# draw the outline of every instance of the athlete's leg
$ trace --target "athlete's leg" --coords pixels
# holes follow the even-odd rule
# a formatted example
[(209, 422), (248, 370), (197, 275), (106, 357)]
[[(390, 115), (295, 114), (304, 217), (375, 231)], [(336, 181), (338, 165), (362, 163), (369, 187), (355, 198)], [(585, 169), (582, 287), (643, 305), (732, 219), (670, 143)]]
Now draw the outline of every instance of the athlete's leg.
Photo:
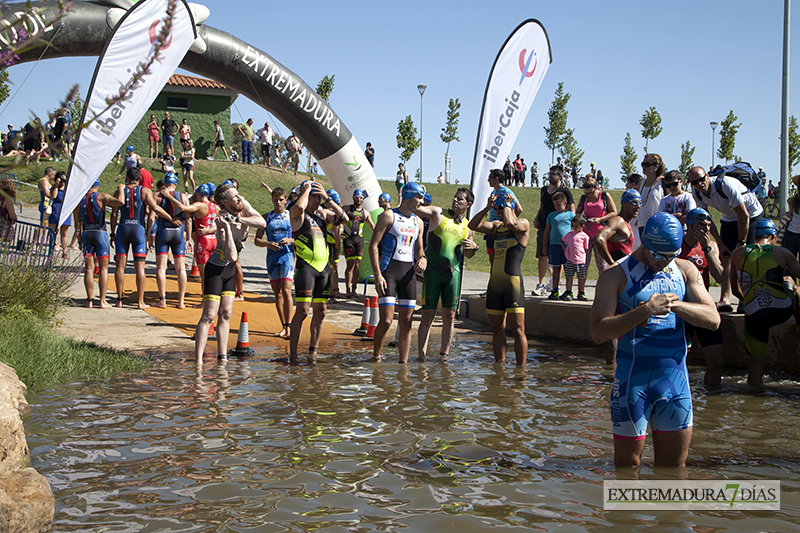
[(704, 383), (710, 385), (719, 385), (721, 382), (721, 378), (723, 363), (723, 344), (715, 345), (703, 347), (707, 368), (704, 377)]
[(120, 254), (115, 256), (115, 284), (117, 296), (117, 300), (116, 307), (123, 308), (125, 272), (127, 260), (127, 254)]
[[(431, 325), (435, 318), (436, 313), (436, 309), (423, 309), (420, 324), (418, 330), (418, 360), (423, 363), (426, 359), (428, 342), (429, 342)], [(445, 310), (443, 308), (443, 316)]]
[(230, 324), (234, 302), (234, 296), (221, 296), (219, 309), (217, 315), (217, 325), (216, 329), (217, 339), (217, 350), (218, 356), (223, 356), (227, 355)]
[(321, 333), (321, 329), (327, 312), (327, 304), (324, 302), (313, 302), (313, 313), (310, 326), (309, 359), (312, 358), (311, 354), (315, 352), (319, 346), (319, 342)]
[(357, 297), (357, 293), (359, 277), (360, 264), (361, 260), (359, 259), (354, 259), (353, 270), (351, 278), (351, 285), (348, 286), (348, 289), (353, 289), (350, 292), (353, 297)]
[(383, 305), (379, 307), (379, 320), (374, 333), (373, 348), (373, 355), (372, 362), (380, 362), (381, 358), (381, 352), (385, 342), (389, 329), (393, 322), (395, 307), (394, 305)]
[(203, 309), (201, 317), (197, 325), (195, 333), (195, 359), (197, 364), (201, 364), (204, 350), (207, 342), (209, 329), (215, 318), (220, 307), (221, 300), (215, 299), (204, 299), (203, 304)]
[(645, 439), (633, 440), (622, 440), (614, 439), (614, 465), (618, 468), (637, 468), (640, 464), (641, 457), (644, 447)]
[(136, 275), (136, 282), (138, 298), (138, 302), (137, 307), (140, 309), (145, 309), (150, 306), (144, 303), (144, 292), (146, 280), (145, 273), (145, 260), (135, 260), (134, 263)]
[(654, 467), (667, 467), (671, 468), (684, 467), (688, 456), (692, 433), (692, 428), (690, 427), (683, 430), (667, 432), (653, 433), (654, 463)]
[(399, 356), (399, 363), (405, 363), (407, 362), (410, 349), (412, 319), (414, 308), (412, 307), (398, 307), (398, 324), (399, 336), (398, 340)]
[(488, 316), (492, 331), (493, 339), (492, 337), (493, 351), (496, 362), (504, 362), (506, 354), (506, 340), (505, 329), (506, 317), (505, 312), (501, 314), (489, 314)]
[(184, 300), (187, 283), (187, 276), (185, 268), (185, 256), (174, 256), (178, 289), (178, 301), (177, 308), (181, 309), (185, 308)]
[(93, 275), (94, 269), (94, 259), (92, 255), (85, 257), (85, 263), (84, 284), (87, 298), (86, 303), (86, 308), (92, 308), (92, 304), (94, 283)]
[(99, 268), (98, 282), (99, 288), (99, 305), (101, 309), (111, 308), (106, 299), (108, 283), (108, 273), (109, 259), (108, 257), (98, 258)]
[(168, 258), (168, 254), (156, 254), (156, 278), (158, 294), (159, 297), (158, 302), (154, 307), (161, 308), (166, 308), (166, 295), (165, 291), (167, 262)]
[(454, 335), (454, 325), (456, 313), (456, 309), (448, 309), (442, 308), (442, 323), (441, 342), (440, 353), (448, 356)]
[(291, 323), (290, 350), (290, 364), (295, 365), (299, 364), (297, 350), (299, 341), (299, 337), (302, 330), (302, 325), (308, 314), (311, 307), (311, 301), (297, 301), (295, 308), (295, 312)]
[(345, 278), (346, 292), (346, 296), (349, 297), (353, 294), (352, 288), (354, 284), (353, 280), (355, 272), (355, 267), (356, 261), (352, 259), (348, 259), (346, 263)]
[(523, 309), (523, 312), (515, 313), (507, 313), (506, 318), (506, 326), (511, 330), (515, 343), (515, 356), (517, 365), (525, 365), (528, 347), (528, 343), (525, 331), (525, 314)]

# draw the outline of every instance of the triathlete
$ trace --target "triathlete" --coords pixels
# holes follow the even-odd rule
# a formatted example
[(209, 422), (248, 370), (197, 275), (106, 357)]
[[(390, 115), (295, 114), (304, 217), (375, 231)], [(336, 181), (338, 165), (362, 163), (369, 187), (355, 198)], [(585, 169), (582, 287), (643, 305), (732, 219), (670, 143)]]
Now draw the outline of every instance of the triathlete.
[(266, 228), (257, 231), (254, 241), (255, 246), (267, 248), (266, 264), (270, 282), (275, 298), (275, 303), (282, 328), (276, 336), (286, 339), (290, 339), (290, 322), (293, 303), (291, 294), (295, 271), (294, 242), (289, 214), (286, 208), (286, 193), (282, 187), (277, 187), (271, 191), (273, 210), (264, 215), (266, 223)]
[(478, 246), (474, 241), (474, 232), (468, 229), (468, 222), (465, 218), (467, 210), (471, 207), (474, 201), (474, 196), (468, 188), (458, 188), (450, 208), (446, 209), (434, 206), (420, 206), (414, 211), (418, 216), (430, 219), (430, 226), (426, 251), (427, 265), (424, 275), (422, 293), (422, 315), (418, 333), (418, 352), (420, 361), (425, 361), (431, 328), (441, 297), (442, 311), (442, 327), (440, 349), (440, 359), (447, 359), (452, 340), (455, 317), (460, 299), (461, 280), (464, 258), (475, 256)]
[(416, 303), (416, 292), (415, 271), (422, 272), (426, 268), (427, 260), (422, 247), (422, 222), (414, 213), (421, 203), (425, 193), (424, 189), (417, 183), (408, 183), (402, 187), (400, 205), (396, 208), (386, 211), (379, 216), (369, 247), (371, 264), (375, 278), (375, 287), (379, 297), (379, 321), (374, 333), (372, 362), (380, 362), (382, 349), (394, 316), (395, 306), (399, 307), (398, 312), (398, 333), (399, 363), (406, 363), (410, 349), (412, 316)]
[(736, 248), (731, 257), (731, 269), (732, 291), (744, 304), (744, 313), (745, 347), (748, 354), (748, 375), (747, 384), (752, 385), (763, 385), (764, 358), (768, 344), (770, 328), (785, 322), (794, 314), (796, 322), (800, 324), (797, 302), (800, 295), (790, 276), (783, 276), (786, 269), (795, 277), (800, 277), (800, 265), (792, 253), (786, 249), (776, 245), (778, 229), (769, 218), (761, 218), (755, 225), (755, 244), (749, 244)]
[[(342, 296), (339, 290), (339, 257), (342, 250), (342, 241), (341, 237), (342, 231), (343, 219), (337, 217), (327, 221), (327, 234), (326, 238), (328, 245), (329, 257), (329, 261), (331, 269), (330, 286), (329, 290), (330, 294), (329, 303), (335, 303), (337, 298), (341, 298)], [(329, 189), (325, 192), (333, 201), (337, 205), (341, 208), (341, 198), (338, 192), (333, 189)]]
[[(296, 256), (295, 287), (296, 305), (290, 328), (290, 364), (294, 365), (299, 364), (298, 353), (298, 345), (303, 323), (313, 306), (313, 314), (310, 327), (310, 339), (308, 351), (308, 362), (314, 364), (317, 354), (322, 326), (327, 310), (327, 304), (330, 294), (330, 279), (331, 273), (327, 240), (327, 224), (342, 217), (346, 218), (342, 210), (317, 182), (305, 181), (300, 185), (299, 195), (289, 210), (292, 231), (295, 242)], [(330, 209), (320, 209), (320, 205), (327, 205)]]
[(264, 218), (242, 197), (231, 182), (226, 181), (217, 188), (214, 197), (215, 201), (220, 207), (219, 216), (213, 221), (216, 227), (217, 245), (206, 264), (203, 291), (203, 311), (195, 333), (195, 357), (197, 365), (201, 364), (210, 326), (216, 316), (217, 354), (219, 358), (226, 359), (230, 324), (235, 294), (235, 263), (243, 246), (242, 241), (247, 231), (247, 227), (264, 228), (265, 224)]
[[(168, 195), (184, 204), (189, 203), (186, 194), (176, 191), (178, 181), (176, 173), (168, 172), (164, 180), (164, 187), (158, 194), (159, 205), (173, 218), (180, 220), (182, 224), (176, 225), (165, 219), (159, 220), (155, 237), (156, 261), (156, 277), (159, 300), (155, 307), (166, 308), (166, 276), (167, 262), (170, 250), (174, 258), (178, 289), (177, 309), (183, 309), (187, 280), (185, 268), (185, 253), (188, 247), (189, 254), (193, 253), (191, 241), (184, 236), (191, 238), (192, 228), (191, 217), (184, 219), (184, 212), (180, 211), (175, 205), (167, 200)], [(155, 214), (151, 212), (151, 217), (155, 218)]]
[(83, 250), (85, 266), (84, 283), (87, 297), (86, 302), (86, 308), (92, 308), (94, 281), (93, 277), (94, 269), (94, 259), (96, 255), (99, 268), (98, 276), (99, 294), (99, 305), (101, 309), (111, 308), (106, 299), (108, 280), (108, 268), (110, 252), (109, 238), (106, 231), (105, 212), (106, 207), (117, 207), (123, 205), (120, 201), (109, 194), (98, 192), (100, 181), (96, 179), (93, 185), (81, 200), (78, 208), (80, 215), (76, 221), (79, 232), (82, 236)]
[(678, 258), (684, 233), (681, 224), (672, 214), (657, 213), (648, 220), (642, 235), (642, 246), (626, 257), (613, 264), (600, 275), (590, 317), (592, 339), (599, 344), (619, 337), (616, 372), (611, 395), (611, 413), (614, 441), (614, 462), (617, 467), (639, 467), (649, 422), (652, 434), (655, 467), (683, 467), (688, 454), (692, 431), (692, 404), (686, 362), (687, 349), (684, 321), (699, 327), (714, 330), (719, 326), (720, 319), (713, 300), (704, 286), (697, 270), (691, 262)]
[(383, 209), (384, 212), (390, 210), (391, 206), (392, 198), (390, 194), (385, 192), (379, 195), (378, 202), (379, 207)]
[[(493, 334), (493, 351), (496, 362), (504, 363), (506, 355), (506, 328), (510, 329), (515, 341), (515, 357), (517, 365), (525, 365), (526, 361), (528, 342), (525, 333), (525, 296), (521, 265), (530, 235), (530, 222), (526, 219), (517, 217), (515, 210), (517, 206), (513, 196), (509, 194), (497, 196), (493, 194), (489, 197), (486, 207), (472, 218), (469, 224), (470, 229), (493, 237), (494, 252), (492, 257), (490, 278), (487, 289), (486, 307)], [(494, 221), (483, 220), (491, 209), (495, 209), (498, 219)]]
[[(119, 184), (114, 196), (123, 205), (113, 208), (111, 216), (111, 238), (115, 241), (116, 255), (115, 281), (117, 294), (117, 307), (123, 307), (125, 275), (128, 249), (131, 248), (134, 262), (138, 300), (137, 306), (140, 310), (149, 307), (144, 301), (145, 277), (145, 263), (147, 251), (146, 236), (150, 232), (146, 230), (147, 211), (148, 207), (164, 218), (171, 219), (170, 215), (156, 204), (152, 191), (139, 185), (141, 178), (140, 171), (136, 168), (127, 169), (126, 178), (126, 185)], [(180, 223), (178, 219), (172, 219), (172, 223)], [(119, 226), (117, 229), (117, 218), (119, 218)]]
[(343, 248), (347, 264), (345, 274), (346, 297), (353, 298), (357, 296), (357, 288), (360, 264), (362, 259), (364, 246), (363, 227), (365, 223), (374, 231), (375, 225), (370, 215), (363, 207), (364, 193), (357, 188), (353, 193), (353, 204), (344, 209), (348, 216), (349, 222), (343, 225)]
[(620, 215), (609, 220), (607, 225), (602, 227), (594, 238), (594, 243), (602, 258), (609, 264), (619, 260), (632, 253), (632, 248), (634, 241), (634, 229), (629, 222), (636, 217), (641, 206), (641, 195), (635, 189), (628, 189), (622, 194), (621, 199)]

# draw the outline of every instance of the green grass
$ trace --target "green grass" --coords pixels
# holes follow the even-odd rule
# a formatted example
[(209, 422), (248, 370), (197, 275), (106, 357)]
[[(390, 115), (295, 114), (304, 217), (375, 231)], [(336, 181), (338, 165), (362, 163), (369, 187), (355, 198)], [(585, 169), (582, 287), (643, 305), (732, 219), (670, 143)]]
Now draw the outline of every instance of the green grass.
[(69, 379), (104, 378), (112, 377), (123, 372), (138, 371), (149, 363), (144, 359), (121, 351), (100, 347), (91, 343), (58, 336), (50, 328), (46, 322), (36, 317), (31, 312), (19, 311), (12, 315), (0, 315), (4, 325), (0, 330), (0, 361), (14, 368), (20, 380), (26, 384), (30, 390), (36, 391)]

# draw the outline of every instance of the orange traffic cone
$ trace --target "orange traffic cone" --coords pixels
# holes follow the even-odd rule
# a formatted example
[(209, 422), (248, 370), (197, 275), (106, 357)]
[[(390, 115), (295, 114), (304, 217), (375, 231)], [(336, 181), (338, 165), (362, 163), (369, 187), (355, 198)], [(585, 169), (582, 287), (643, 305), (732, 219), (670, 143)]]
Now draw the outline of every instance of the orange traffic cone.
[(371, 310), (370, 317), (366, 334), (362, 339), (366, 341), (372, 341), (374, 338), (374, 333), (379, 320), (379, 314), (378, 297), (374, 296), (372, 300), (372, 305)]
[(252, 355), (254, 352), (249, 346), (249, 332), (247, 312), (243, 312), (238, 333), (237, 342), (236, 347), (230, 351), (230, 355), (240, 357)]
[(199, 269), (195, 263), (193, 263), (190, 273), (188, 275), (189, 278), (193, 278), (196, 279), (201, 277), (200, 274)]
[(365, 336), (369, 325), (369, 320), (371, 316), (371, 302), (369, 297), (366, 297), (364, 303), (364, 305), (360, 327), (356, 329), (352, 335), (361, 337)]

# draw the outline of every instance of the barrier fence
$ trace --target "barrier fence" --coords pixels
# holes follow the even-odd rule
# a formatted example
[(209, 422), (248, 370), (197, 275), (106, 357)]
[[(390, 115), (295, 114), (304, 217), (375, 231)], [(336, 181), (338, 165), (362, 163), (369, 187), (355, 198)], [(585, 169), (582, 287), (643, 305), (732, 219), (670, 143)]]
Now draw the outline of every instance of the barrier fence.
[(49, 227), (18, 221), (2, 230), (0, 236), (0, 263), (7, 263), (13, 261), (21, 261), (33, 266), (45, 266), (49, 264), (53, 255), (55, 240), (55, 234)]

